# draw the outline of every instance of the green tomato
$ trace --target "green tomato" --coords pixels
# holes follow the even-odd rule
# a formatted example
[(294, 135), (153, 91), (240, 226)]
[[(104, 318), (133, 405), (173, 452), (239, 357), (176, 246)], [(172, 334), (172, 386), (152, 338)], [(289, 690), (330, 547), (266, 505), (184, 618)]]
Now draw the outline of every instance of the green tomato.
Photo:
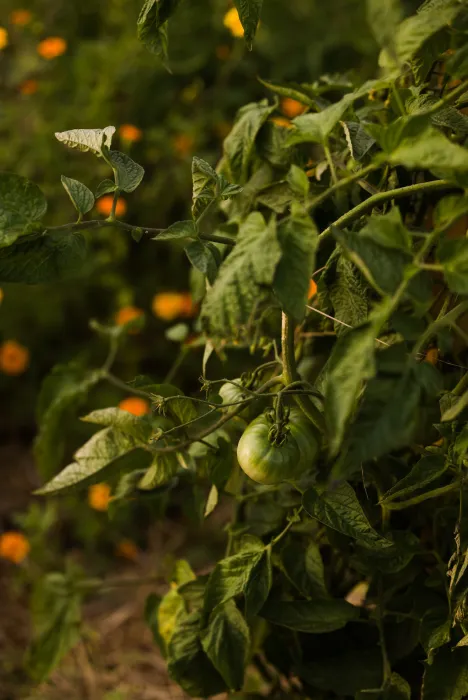
[(302, 474), (301, 455), (297, 442), (290, 432), (286, 432), (283, 442), (277, 446), (270, 440), (269, 435), (272, 424), (266, 415), (262, 414), (251, 423), (244, 432), (239, 442), (237, 452), (238, 462), (245, 473), (253, 480), (262, 484), (277, 484), (287, 480), (298, 479)]
[(301, 463), (302, 473), (309, 472), (316, 462), (318, 454), (320, 450), (320, 435), (311, 422), (307, 418), (299, 408), (292, 408), (290, 412), (289, 421), (289, 426), (291, 434), (296, 440), (301, 456)]

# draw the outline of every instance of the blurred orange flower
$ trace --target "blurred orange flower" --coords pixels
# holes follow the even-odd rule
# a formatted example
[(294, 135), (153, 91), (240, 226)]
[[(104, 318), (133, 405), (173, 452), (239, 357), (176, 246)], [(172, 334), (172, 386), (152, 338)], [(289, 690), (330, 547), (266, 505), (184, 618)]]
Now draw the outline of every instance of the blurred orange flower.
[(4, 297), (4, 293), (2, 288), (0, 288), (0, 305), (2, 302)]
[(316, 283), (312, 278), (309, 283), (308, 298), (309, 299), (316, 295), (318, 289)]
[(116, 554), (131, 561), (136, 561), (138, 558), (140, 552), (136, 544), (132, 541), (128, 539), (123, 539), (117, 544), (116, 549)]
[(175, 136), (172, 141), (174, 150), (179, 156), (184, 157), (190, 155), (193, 149), (194, 143), (194, 139), (191, 135), (182, 133)]
[(155, 316), (165, 321), (171, 321), (180, 316), (190, 317), (196, 315), (196, 306), (193, 302), (191, 295), (188, 293), (166, 292), (168, 293), (160, 293), (155, 295), (152, 302), (152, 309)]
[(133, 396), (122, 400), (118, 405), (121, 410), (126, 411), (136, 416), (141, 416), (150, 413), (151, 411), (148, 401), (139, 397)]
[(38, 88), (38, 81), (33, 79), (29, 79), (20, 84), (19, 89), (20, 93), (27, 96), (36, 93)]
[(12, 11), (10, 15), (10, 22), (14, 25), (21, 26), (25, 26), (31, 22), (32, 18), (32, 14), (29, 10), (21, 9), (17, 9), (19, 10)]
[(292, 128), (292, 124), (291, 124), (290, 120), (284, 117), (277, 116), (272, 118), (271, 117), (271, 121), (278, 126), (284, 128)]
[(129, 142), (136, 142), (141, 140), (143, 134), (141, 129), (132, 124), (123, 124), (119, 129), (119, 133), (121, 138)]
[[(96, 203), (96, 208), (99, 213), (106, 216), (109, 216), (111, 212), (114, 196), (109, 194), (110, 195), (105, 195), (98, 199)], [(115, 211), (115, 214), (117, 218), (124, 216), (127, 210), (127, 204), (124, 198), (118, 198)]]
[(281, 99), (281, 109), (284, 115), (289, 118), (292, 119), (304, 113), (307, 108), (304, 104), (296, 100), (291, 98), (286, 97)]
[(98, 511), (107, 511), (111, 496), (111, 491), (110, 486), (106, 483), (98, 483), (89, 487), (88, 492), (88, 502), (91, 508)]
[(29, 364), (29, 350), (14, 340), (9, 340), (0, 345), (0, 371), (8, 375), (15, 376), (23, 373), (27, 368)]
[(216, 57), (220, 60), (227, 60), (231, 54), (231, 50), (229, 46), (227, 45), (220, 45), (218, 46), (217, 46), (215, 51), (216, 55)]
[(4, 48), (8, 45), (8, 33), (6, 29), (2, 27), (0, 27), (0, 50)]
[(426, 353), (425, 358), (425, 362), (427, 362), (433, 365), (437, 365), (439, 355), (438, 350), (436, 347), (429, 349)]
[[(137, 307), (130, 305), (123, 307), (119, 309), (115, 316), (115, 323), (120, 326), (130, 322), (143, 316), (144, 312), (143, 310)], [(138, 329), (132, 329), (132, 332), (138, 332)]]
[(64, 54), (67, 49), (67, 44), (66, 40), (60, 37), (48, 37), (39, 43), (37, 47), (37, 51), (41, 57), (47, 60), (51, 60)]
[(21, 532), (15, 531), (8, 531), (0, 535), (0, 557), (1, 557), (17, 564), (21, 563), (27, 556), (30, 550), (30, 545), (26, 537)]
[(239, 38), (244, 36), (244, 30), (241, 22), (239, 17), (237, 9), (233, 7), (225, 14), (223, 22), (224, 26), (230, 31), (233, 36)]

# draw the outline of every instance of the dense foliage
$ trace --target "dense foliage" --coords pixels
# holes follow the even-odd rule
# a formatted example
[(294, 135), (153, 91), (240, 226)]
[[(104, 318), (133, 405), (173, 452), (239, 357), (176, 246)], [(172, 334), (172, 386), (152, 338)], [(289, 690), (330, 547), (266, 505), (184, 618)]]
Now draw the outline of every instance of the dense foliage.
[[(468, 315), (468, 115), (468, 9), (464, 0), (425, 0), (417, 9), (393, 0), (367, 0), (367, 22), (380, 49), (378, 76), (363, 82), (330, 73), (313, 82), (262, 82), (268, 96), (242, 106), (223, 144), (223, 156), (216, 166), (200, 156), (192, 157), (192, 214), (162, 229), (148, 206), (131, 223), (117, 213), (119, 199), (144, 190), (144, 169), (128, 153), (113, 148), (114, 126), (56, 132), (60, 144), (79, 152), (61, 182), (76, 211), (76, 221), (47, 223), (47, 200), (39, 187), (20, 174), (0, 174), (0, 281), (31, 285), (61, 283), (89, 263), (95, 233), (107, 230), (124, 232), (143, 248), (182, 246), (193, 269), (193, 287), (201, 306), (196, 345), (204, 347), (201, 393), (187, 396), (177, 387), (142, 374), (126, 383), (113, 372), (117, 356), (128, 336), (144, 322), (140, 316), (114, 326), (93, 321), (92, 328), (109, 352), (97, 368), (75, 361), (58, 366), (45, 382), (39, 400), (40, 427), (35, 448), (38, 465), (46, 481), (39, 494), (52, 496), (107, 481), (113, 485), (112, 508), (135, 498), (165, 503), (180, 491), (196, 499), (206, 518), (225, 500), (233, 506), (225, 553), (208, 576), (196, 576), (186, 561), (176, 563), (167, 595), (148, 598), (147, 619), (175, 680), (193, 697), (243, 690), (243, 697), (410, 700), (460, 700), (468, 694), (466, 593), (467, 541), (464, 469), (467, 465), (468, 429), (467, 319)], [(79, 636), (81, 603), (88, 587), (72, 568), (44, 580), (36, 642), (30, 652), (30, 670), (37, 679), (44, 678)], [(94, 386), (107, 382), (151, 404), (151, 412), (140, 415), (112, 406), (95, 408), (82, 419), (100, 428), (75, 453), (72, 463), (60, 470), (64, 453), (63, 421), (81, 410)], [(169, 68), (168, 27), (183, 25), (183, 11), (174, 0), (146, 0), (137, 22), (139, 39)], [(212, 363), (243, 350), (248, 357), (241, 377), (210, 381)], [(248, 46), (253, 42), (262, 7), (259, 0), (237, 0), (236, 5)], [(112, 194), (112, 206), (107, 219), (86, 218), (98, 199)], [(103, 180), (91, 189), (91, 177), (70, 178), (79, 157)], [(286, 99), (297, 110), (291, 121), (278, 113)]]

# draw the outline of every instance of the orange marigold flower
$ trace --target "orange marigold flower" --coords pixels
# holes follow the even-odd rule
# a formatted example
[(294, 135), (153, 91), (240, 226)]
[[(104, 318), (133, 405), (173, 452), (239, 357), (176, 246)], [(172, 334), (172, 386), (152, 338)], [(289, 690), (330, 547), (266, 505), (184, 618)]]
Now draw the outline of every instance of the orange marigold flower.
[(14, 340), (9, 340), (0, 345), (0, 371), (8, 375), (15, 376), (23, 373), (27, 368), (29, 364), (29, 350)]
[(121, 137), (123, 139), (130, 142), (136, 142), (141, 140), (143, 134), (141, 129), (136, 126), (132, 124), (123, 124), (119, 129), (119, 134)]
[(318, 290), (316, 282), (312, 279), (311, 279), (309, 283), (308, 298), (309, 299), (310, 299), (316, 295)]
[(239, 38), (244, 36), (244, 30), (241, 22), (239, 17), (237, 9), (233, 7), (225, 14), (223, 22), (224, 26), (230, 31), (233, 36)]
[(172, 141), (174, 150), (179, 156), (184, 157), (190, 155), (193, 149), (194, 143), (194, 139), (191, 135), (187, 134), (179, 134), (174, 137)]
[(276, 116), (278, 117), (274, 117), (269, 120), (278, 126), (284, 128), (292, 128), (292, 124), (291, 124), (290, 120), (284, 117)]
[(117, 544), (116, 548), (116, 552), (117, 556), (120, 556), (131, 561), (136, 561), (138, 558), (140, 552), (136, 544), (132, 541), (128, 539), (123, 539)]
[(88, 492), (88, 502), (91, 508), (98, 511), (106, 511), (108, 508), (111, 496), (111, 491), (110, 486), (106, 483), (98, 483), (89, 487)]
[(28, 540), (21, 532), (15, 531), (8, 531), (0, 535), (0, 557), (4, 558), (17, 564), (21, 563), (27, 556), (30, 550), (30, 545)]
[(8, 37), (8, 33), (6, 29), (2, 27), (0, 27), (0, 50), (6, 47), (7, 46), (9, 42)]
[(220, 45), (218, 46), (217, 46), (215, 51), (216, 55), (216, 57), (220, 60), (227, 60), (231, 54), (231, 50), (229, 46), (227, 45)]
[(286, 97), (281, 99), (281, 109), (284, 115), (289, 118), (292, 119), (304, 113), (307, 108), (304, 104), (296, 100), (291, 98)]
[(48, 37), (39, 43), (37, 47), (37, 51), (39, 55), (43, 58), (47, 60), (51, 60), (55, 58), (60, 56), (66, 52), (67, 48), (67, 44), (66, 40), (61, 37)]
[[(145, 312), (140, 308), (133, 306), (129, 305), (123, 307), (119, 309), (115, 316), (115, 323), (119, 326), (124, 325), (143, 316)], [(135, 328), (130, 330), (133, 333), (137, 333), (139, 329)]]
[(150, 413), (151, 411), (149, 403), (144, 399), (139, 397), (133, 396), (122, 400), (118, 405), (120, 409), (128, 412), (136, 416), (141, 416)]
[[(105, 195), (98, 199), (96, 203), (96, 208), (99, 213), (108, 217), (111, 213), (114, 196), (109, 194), (110, 195)], [(127, 210), (127, 205), (126, 200), (122, 198), (118, 198), (115, 211), (115, 214), (117, 218), (124, 216)]]
[(37, 92), (38, 88), (38, 81), (33, 79), (29, 79), (20, 84), (19, 90), (22, 95), (28, 96), (33, 94)]
[(32, 13), (28, 10), (24, 9), (20, 9), (11, 12), (10, 17), (10, 22), (14, 25), (21, 26), (25, 26), (31, 22), (32, 18)]
[(427, 352), (425, 356), (425, 362), (429, 362), (428, 363), (433, 365), (437, 365), (439, 355), (438, 350), (437, 348), (432, 348), (427, 351)]
[(182, 316), (189, 317), (195, 315), (196, 311), (196, 306), (193, 302), (191, 295), (187, 293), (168, 292), (156, 294), (153, 299), (152, 305), (152, 309), (155, 316), (165, 321), (171, 321), (178, 317)]

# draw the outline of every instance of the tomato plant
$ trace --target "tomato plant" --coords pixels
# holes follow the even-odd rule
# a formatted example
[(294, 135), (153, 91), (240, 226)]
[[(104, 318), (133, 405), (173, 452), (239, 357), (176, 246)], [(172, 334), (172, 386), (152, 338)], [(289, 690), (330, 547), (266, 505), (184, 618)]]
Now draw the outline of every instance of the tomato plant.
[[(92, 328), (108, 353), (99, 367), (64, 365), (44, 385), (35, 455), (46, 480), (38, 495), (59, 495), (110, 479), (118, 501), (143, 498), (146, 491), (167, 500), (183, 489), (202, 494), (207, 518), (224, 498), (233, 505), (225, 552), (208, 575), (197, 575), (186, 562), (178, 562), (165, 597), (150, 596), (145, 614), (173, 678), (192, 697), (242, 691), (245, 697), (410, 700), (461, 700), (468, 695), (466, 474), (468, 438), (467, 318), (468, 314), (468, 147), (468, 10), (464, 0), (427, 0), (421, 3), (367, 0), (367, 20), (380, 51), (378, 76), (361, 84), (348, 76), (328, 75), (307, 84), (261, 81), (266, 97), (243, 106), (223, 144), (223, 156), (217, 165), (193, 156), (191, 217), (164, 227), (126, 221), (117, 209), (122, 192), (129, 198), (143, 181), (145, 170), (126, 153), (113, 149), (114, 127), (60, 131), (55, 138), (110, 176), (94, 188), (67, 176), (61, 181), (76, 211), (76, 221), (50, 225), (46, 221), (47, 200), (39, 187), (21, 175), (0, 174), (0, 280), (23, 284), (56, 283), (69, 278), (89, 259), (89, 241), (103, 228), (127, 233), (139, 247), (182, 245), (193, 270), (201, 304), (197, 337), (182, 352), (203, 347), (202, 394), (188, 396), (176, 386), (144, 375), (124, 382), (113, 368), (139, 316), (119, 325), (92, 322)], [(80, 577), (66, 570), (46, 595), (58, 590), (48, 626), (42, 628), (31, 650), (31, 668), (38, 679), (44, 678), (79, 636), (81, 602), (87, 589)], [(135, 415), (114, 406), (92, 410), (83, 420), (100, 427), (62, 470), (61, 417), (79, 409), (95, 386), (107, 383), (148, 402), (153, 415)], [(167, 29), (177, 18), (178, 2), (146, 0), (138, 20), (138, 34), (149, 50), (168, 63)], [(247, 382), (212, 378), (212, 368), (238, 349), (251, 359)], [(253, 43), (263, 4), (257, 0), (235, 0), (247, 46)], [(96, 200), (111, 195), (108, 218), (86, 218)], [(268, 407), (246, 427), (244, 419), (259, 400)], [(292, 121), (278, 112), (285, 98)], [(269, 513), (260, 528), (254, 512)]]

